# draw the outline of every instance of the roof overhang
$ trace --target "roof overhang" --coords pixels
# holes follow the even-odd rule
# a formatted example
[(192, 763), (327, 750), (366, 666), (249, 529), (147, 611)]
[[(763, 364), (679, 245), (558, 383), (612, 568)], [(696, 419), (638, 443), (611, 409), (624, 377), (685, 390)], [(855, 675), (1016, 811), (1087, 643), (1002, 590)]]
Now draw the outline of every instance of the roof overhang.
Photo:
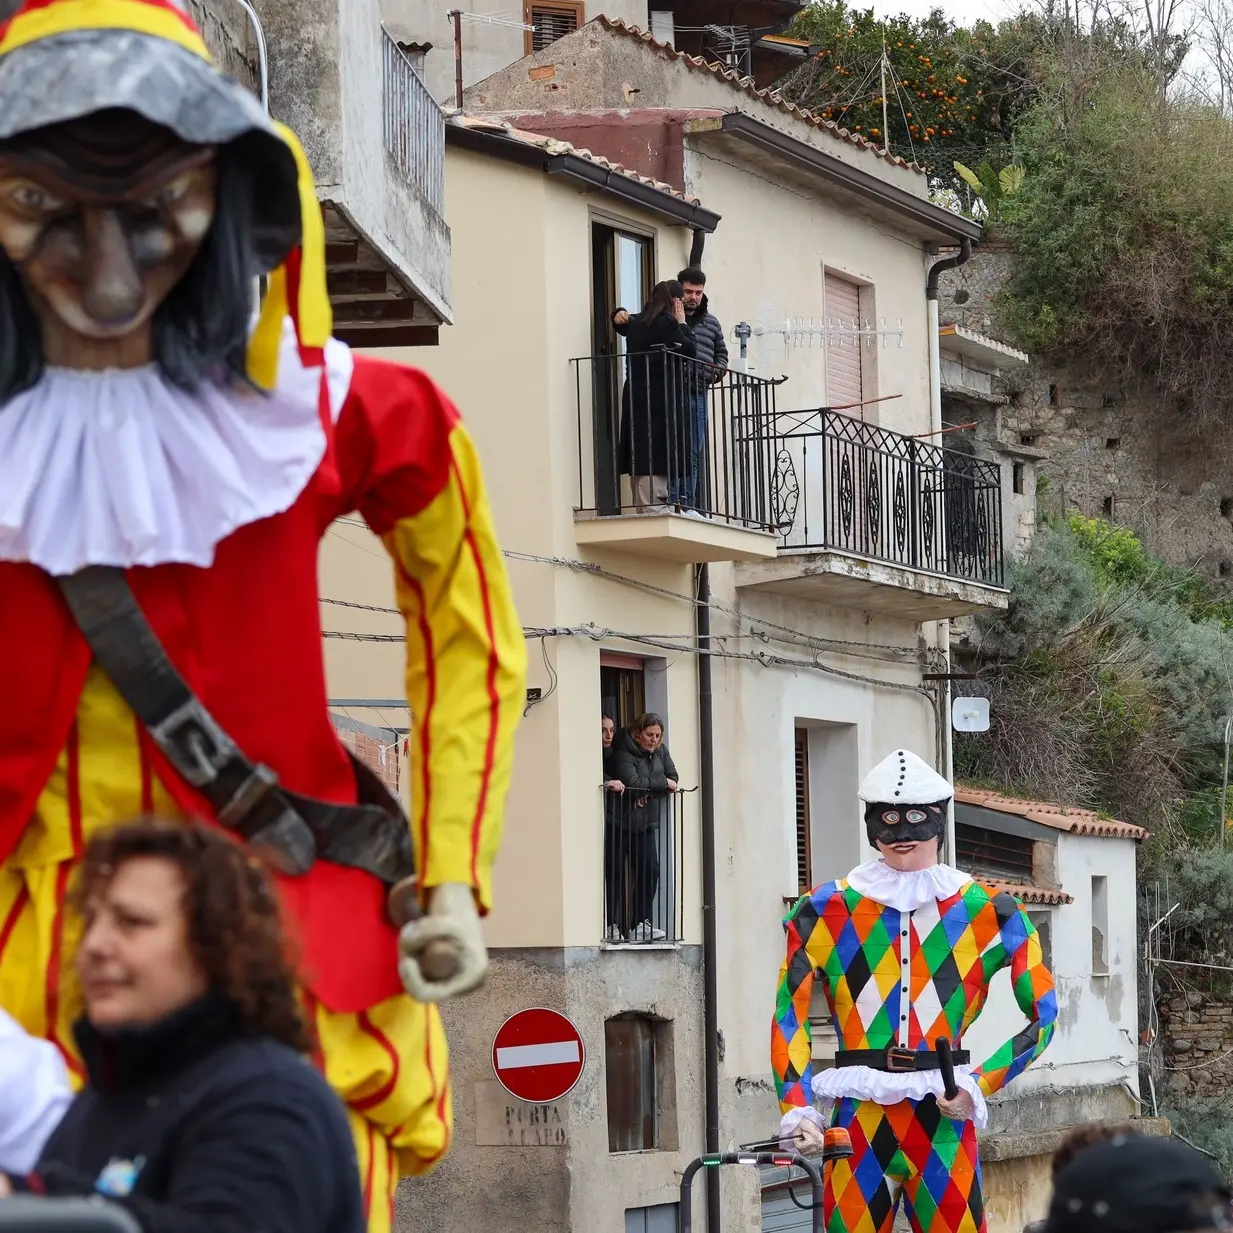
[(706, 208), (572, 153), (555, 154), (499, 132), (446, 124), (446, 143), (535, 169), (602, 193), (675, 225), (713, 233), (721, 220), (720, 215)]
[(848, 162), (828, 154), (812, 144), (794, 137), (745, 113), (733, 112), (724, 116), (720, 126), (722, 132), (813, 176), (833, 188), (855, 197), (910, 224), (912, 230), (923, 238), (941, 242), (963, 240), (978, 241), (984, 232), (981, 224), (920, 197)]
[(944, 325), (939, 328), (939, 344), (942, 349), (994, 370), (1000, 370), (1027, 365), (1031, 360), (1027, 354), (1008, 345), (957, 325)]

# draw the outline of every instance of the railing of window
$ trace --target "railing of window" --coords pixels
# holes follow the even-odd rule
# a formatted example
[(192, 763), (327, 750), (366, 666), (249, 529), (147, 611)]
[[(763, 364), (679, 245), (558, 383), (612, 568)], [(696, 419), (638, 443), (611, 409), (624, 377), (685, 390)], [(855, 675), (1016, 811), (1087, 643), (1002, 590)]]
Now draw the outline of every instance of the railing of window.
[(594, 516), (675, 512), (758, 530), (773, 531), (770, 502), (776, 389), (779, 382), (698, 362), (660, 347), (646, 352), (583, 357), (574, 360), (579, 439), (577, 511)]
[(773, 515), (785, 549), (835, 549), (895, 564), (999, 586), (1003, 585), (1001, 476), (998, 465), (823, 409), (781, 414), (777, 417), (774, 472), (771, 483)]
[(444, 214), (445, 114), (417, 74), (410, 60), (383, 26), (384, 139), (386, 148), (402, 172), (438, 214)]
[(696, 790), (674, 791), (628, 788), (618, 791), (605, 787), (601, 789), (604, 836), (604, 914), (602, 940), (609, 945), (673, 944), (682, 940), (684, 928), (682, 863), (685, 803)]

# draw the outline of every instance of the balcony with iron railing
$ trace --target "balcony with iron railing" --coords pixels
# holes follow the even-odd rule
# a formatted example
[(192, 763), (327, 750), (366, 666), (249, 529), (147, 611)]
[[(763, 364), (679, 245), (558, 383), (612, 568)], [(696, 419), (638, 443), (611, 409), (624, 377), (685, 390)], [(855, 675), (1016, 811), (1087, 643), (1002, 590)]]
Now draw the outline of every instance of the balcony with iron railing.
[(904, 435), (824, 408), (778, 415), (774, 428), (771, 515), (780, 537), (776, 560), (738, 568), (737, 584), (918, 620), (933, 620), (1007, 608), (1008, 597), (1004, 587), (1000, 469), (960, 450), (940, 447), (923, 438)]
[(573, 360), (579, 442), (575, 526), (577, 543), (685, 562), (768, 560), (777, 555), (776, 530), (772, 516), (773, 434), (777, 382), (695, 361), (661, 348), (644, 353), (591, 356)]
[(434, 343), (440, 326), (452, 319), (450, 232), (444, 221), (445, 116), (383, 24), (377, 0), (319, 0), (308, 21), (302, 5), (288, 0), (262, 0), (249, 17), (245, 6), (188, 1), (218, 62), (260, 96), (267, 81), (269, 113), (298, 133), (314, 173), (325, 222), (327, 277), (337, 336), (356, 346), (397, 346)]
[(680, 943), (684, 937), (683, 878), (682, 856), (684, 840), (685, 803), (693, 790), (674, 791), (628, 788), (618, 791), (606, 786), (602, 788), (604, 846), (602, 943), (607, 946), (670, 946)]

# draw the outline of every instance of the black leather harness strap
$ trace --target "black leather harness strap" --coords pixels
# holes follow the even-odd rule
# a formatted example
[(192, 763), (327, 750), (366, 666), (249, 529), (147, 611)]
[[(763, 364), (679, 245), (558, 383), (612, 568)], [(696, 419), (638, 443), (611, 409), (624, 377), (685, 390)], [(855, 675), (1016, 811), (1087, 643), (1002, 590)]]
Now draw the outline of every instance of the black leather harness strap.
[(93, 566), (55, 579), (94, 657), (175, 770), (209, 802), (221, 824), (245, 838), (283, 874), (305, 874), (317, 858), (367, 871), (391, 887), (415, 875), (409, 825), (397, 800), (372, 771), (351, 756), (360, 804), (342, 805), (301, 796), (280, 787), (275, 773), (264, 764), (254, 764), (212, 717), (175, 668), (141, 610), (121, 568)]

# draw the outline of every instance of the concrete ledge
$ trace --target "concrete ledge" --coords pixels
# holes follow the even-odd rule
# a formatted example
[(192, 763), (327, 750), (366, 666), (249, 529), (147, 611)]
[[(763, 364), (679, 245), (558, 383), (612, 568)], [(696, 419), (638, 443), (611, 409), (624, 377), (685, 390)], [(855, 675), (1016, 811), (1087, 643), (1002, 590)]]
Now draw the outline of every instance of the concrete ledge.
[[(1004, 1132), (979, 1135), (979, 1150), (982, 1163), (1000, 1162), (1052, 1155), (1079, 1125), (1066, 1125), (1041, 1131), (1027, 1132)], [(1127, 1121), (1141, 1134), (1165, 1138), (1171, 1134), (1171, 1124), (1164, 1118), (1134, 1118)]]
[(758, 588), (772, 592), (919, 621), (937, 620), (980, 612), (1004, 612), (1008, 609), (1009, 593), (1005, 588), (869, 559), (836, 550), (782, 549), (774, 561), (738, 566), (735, 579), (738, 587)]
[(777, 537), (772, 533), (732, 526), (720, 520), (688, 516), (674, 512), (599, 516), (575, 511), (575, 534), (578, 545), (612, 550), (683, 563), (719, 562), (723, 561), (744, 562), (773, 560), (777, 552)]

